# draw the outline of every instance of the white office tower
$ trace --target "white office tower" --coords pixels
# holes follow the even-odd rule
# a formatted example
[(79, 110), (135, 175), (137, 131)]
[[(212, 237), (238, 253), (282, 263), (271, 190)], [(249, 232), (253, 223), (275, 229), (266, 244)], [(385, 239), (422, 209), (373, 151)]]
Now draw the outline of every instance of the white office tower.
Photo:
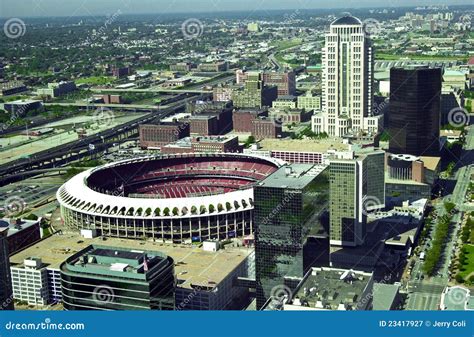
[(342, 137), (347, 134), (356, 133), (362, 130), (374, 133), (378, 133), (382, 123), (381, 116), (372, 116), (373, 84), (373, 57), (371, 43), (364, 30), (363, 23), (357, 18), (350, 16), (346, 16), (333, 21), (330, 26), (330, 32), (326, 34), (325, 45), (323, 52), (323, 92), (322, 113), (314, 115), (312, 120), (313, 126), (313, 131), (318, 133), (325, 132), (331, 136)]

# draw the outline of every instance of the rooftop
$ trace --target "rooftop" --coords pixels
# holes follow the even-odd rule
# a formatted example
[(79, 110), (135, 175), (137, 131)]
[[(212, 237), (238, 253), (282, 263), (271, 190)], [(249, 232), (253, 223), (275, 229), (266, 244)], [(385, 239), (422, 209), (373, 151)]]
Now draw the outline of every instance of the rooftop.
[(263, 139), (263, 140), (259, 142), (261, 150), (280, 151), (308, 152), (315, 152), (324, 153), (329, 150), (346, 151), (348, 150), (348, 145), (342, 143), (342, 141), (326, 139), (321, 140), (303, 139), (305, 140), (291, 139), (267, 139)]
[(42, 101), (41, 100), (25, 99), (19, 99), (21, 100), (9, 101), (11, 102), (6, 102), (6, 104), (23, 105), (28, 105), (36, 103), (42, 103)]
[(215, 287), (233, 270), (245, 260), (254, 250), (246, 248), (229, 248), (215, 252), (207, 252), (198, 247), (186, 245), (169, 244), (137, 240), (130, 240), (114, 238), (108, 238), (104, 241), (100, 238), (86, 239), (77, 234), (69, 234), (67, 235), (54, 235), (31, 246), (12, 256), (10, 260), (12, 265), (22, 265), (24, 260), (32, 256), (40, 257), (47, 267), (53, 269), (59, 269), (60, 264), (72, 255), (77, 253), (90, 245), (109, 246), (141, 251), (153, 251), (162, 253), (172, 258), (175, 263), (175, 270), (180, 287), (190, 289), (192, 283), (204, 286)]
[(283, 166), (276, 171), (258, 184), (258, 186), (281, 188), (303, 189), (308, 184), (320, 173), (328, 166), (324, 165), (303, 164), (293, 164), (289, 165)]
[(143, 279), (150, 269), (154, 269), (156, 267), (163, 268), (171, 262), (166, 255), (159, 252), (144, 250), (137, 250), (123, 247), (101, 246), (95, 244), (87, 247), (83, 250), (67, 259), (66, 264), (63, 268), (67, 268), (68, 271), (84, 274), (102, 275), (108, 277), (124, 277), (139, 278)]
[(318, 309), (335, 310), (349, 310), (356, 309), (357, 305), (365, 298), (363, 296), (372, 281), (373, 274), (359, 271), (331, 268), (323, 267), (321, 268), (312, 268), (297, 287), (296, 294), (293, 298), (293, 305)]
[(434, 157), (422, 156), (420, 158), (423, 162), (426, 169), (433, 171), (438, 167), (441, 160), (441, 158), (439, 157)]
[(401, 285), (395, 284), (374, 283), (373, 292), (373, 310), (391, 310), (393, 304), (396, 299), (398, 293)]
[(3, 227), (7, 227), (7, 225), (9, 230), (8, 232), (8, 236), (11, 236), (16, 234), (28, 228), (39, 224), (37, 220), (22, 220), (18, 223), (16, 223), (12, 224), (10, 219), (0, 219), (0, 229)]

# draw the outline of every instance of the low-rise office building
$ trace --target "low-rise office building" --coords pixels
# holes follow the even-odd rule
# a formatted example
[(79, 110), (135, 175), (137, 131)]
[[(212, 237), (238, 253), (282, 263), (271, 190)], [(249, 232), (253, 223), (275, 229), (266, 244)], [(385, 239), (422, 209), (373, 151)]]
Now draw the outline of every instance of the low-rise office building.
[(0, 83), (0, 96), (6, 96), (13, 95), (28, 91), (28, 90), (26, 86), (23, 82), (17, 81), (10, 81), (8, 82)]
[[(249, 288), (239, 285), (238, 278), (255, 278), (254, 263), (254, 249), (248, 248), (228, 247), (214, 251), (206, 251), (201, 248), (190, 245), (177, 245), (169, 243), (126, 239), (108, 238), (106, 244), (111, 247), (121, 247), (120, 249), (133, 252), (159, 251), (164, 256), (169, 256), (174, 262), (175, 277), (174, 300), (174, 310), (223, 310), (227, 309), (238, 310), (244, 308), (248, 299)], [(44, 302), (49, 304), (61, 301), (61, 277), (60, 266), (72, 256), (83, 256), (80, 252), (86, 251), (89, 246), (100, 246), (105, 243), (101, 237), (85, 238), (77, 234), (54, 235), (31, 246), (12, 256), (12, 266), (21, 268), (28, 259), (34, 254), (39, 255), (42, 261), (40, 269), (44, 268), (47, 273), (48, 295), (43, 298)], [(105, 279), (98, 281), (95, 299), (99, 301), (119, 301), (120, 291)], [(91, 293), (84, 289), (79, 291), (75, 290), (74, 294), (82, 294), (83, 300), (91, 299)], [(33, 283), (35, 275), (25, 273), (28, 282)], [(153, 264), (149, 264), (148, 269), (154, 274), (152, 270)], [(86, 284), (90, 284), (94, 280), (88, 279)], [(137, 271), (137, 276), (144, 275)], [(41, 303), (39, 297), (36, 302)], [(91, 263), (89, 267), (94, 268)], [(123, 279), (122, 284), (127, 280)]]
[(302, 95), (297, 97), (297, 108), (300, 109), (319, 111), (321, 110), (321, 96), (319, 95), (314, 94), (310, 91), (307, 91), (306, 93)]
[(244, 108), (242, 109), (234, 109), (233, 114), (233, 130), (236, 132), (252, 132), (252, 122), (260, 117), (267, 115), (267, 109), (253, 108), (254, 109), (248, 108)]
[(40, 258), (33, 257), (29, 257), (21, 264), (12, 264), (11, 269), (13, 292), (15, 300), (25, 302), (29, 305), (35, 305), (44, 306), (52, 302), (49, 290), (48, 274), (48, 270)]
[(2, 221), (9, 224), (9, 229), (7, 239), (9, 247), (9, 252), (10, 256), (37, 241), (41, 238), (40, 222), (36, 220), (10, 219), (2, 219)]
[(311, 110), (309, 111), (301, 109), (281, 108), (275, 108), (273, 107), (269, 109), (269, 117), (275, 119), (273, 120), (279, 121), (280, 124), (285, 125), (298, 124), (304, 122), (310, 121), (313, 111)]
[(192, 137), (186, 137), (174, 142), (161, 147), (161, 153), (165, 154), (184, 153), (194, 153), (203, 152), (207, 153), (226, 152), (241, 152), (241, 149), (239, 145), (237, 136), (232, 137), (224, 136), (194, 136)]
[(38, 95), (42, 95), (54, 98), (65, 95), (76, 90), (76, 86), (74, 82), (70, 81), (61, 81), (63, 82), (49, 83), (47, 88), (38, 89), (37, 92)]
[(289, 296), (282, 296), (284, 292), (279, 293), (282, 295), (271, 298), (266, 304), (264, 310), (340, 310), (344, 311), (353, 310), (372, 310), (373, 290), (374, 286), (373, 273), (351, 270), (322, 267), (320, 268), (311, 268), (297, 287), (294, 292), (288, 292)]
[(30, 111), (36, 110), (39, 112), (43, 111), (43, 102), (40, 100), (17, 100), (9, 102), (8, 102), (4, 104), (4, 110), (5, 110), (18, 117), (24, 116), (25, 115)]
[(67, 259), (60, 267), (61, 273), (62, 295), (65, 310), (174, 310), (174, 293), (175, 285), (174, 260), (160, 252), (135, 250), (97, 245), (90, 245)]
[(274, 102), (273, 100), (272, 106), (273, 108), (286, 109), (296, 109), (297, 107), (297, 100), (296, 96), (288, 95), (284, 95), (286, 96), (278, 96), (278, 97)]
[(139, 139), (141, 148), (159, 148), (164, 145), (177, 141), (179, 139), (189, 136), (189, 129), (190, 131), (189, 123), (183, 122), (163, 122), (157, 125), (147, 124), (143, 124), (139, 125)]
[(282, 125), (274, 120), (267, 117), (260, 117), (252, 121), (252, 125), (251, 132), (252, 136), (256, 139), (275, 138), (281, 137), (282, 133)]
[(408, 200), (412, 201), (424, 198), (430, 199), (432, 189), (439, 175), (441, 161), (439, 157), (416, 156), (399, 154), (387, 154), (385, 162), (386, 187), (386, 195), (389, 197), (396, 197), (404, 200)]
[(202, 63), (198, 65), (197, 70), (199, 72), (218, 72), (227, 71), (228, 69), (228, 62), (224, 61), (218, 61), (220, 62), (208, 63)]

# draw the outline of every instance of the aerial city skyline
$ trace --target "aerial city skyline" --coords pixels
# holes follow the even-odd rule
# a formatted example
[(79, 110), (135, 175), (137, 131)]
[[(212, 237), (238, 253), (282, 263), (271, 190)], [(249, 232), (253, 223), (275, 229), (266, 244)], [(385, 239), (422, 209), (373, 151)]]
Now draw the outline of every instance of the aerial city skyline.
[[(148, 310), (184, 311), (205, 310), (262, 311), (457, 311), (474, 310), (474, 178), (473, 165), (474, 36), (472, 30), (473, 6), (462, 1), (450, 4), (399, 2), (373, 9), (374, 1), (362, 1), (357, 8), (341, 13), (346, 3), (323, 4), (302, 0), (301, 9), (288, 9), (289, 1), (258, 2), (245, 13), (232, 12), (236, 6), (227, 1), (198, 1), (193, 6), (207, 6), (213, 16), (193, 16), (188, 3), (174, 1), (158, 18), (137, 14), (149, 3), (149, 15), (156, 7), (146, 0), (132, 7), (128, 1), (103, 1), (49, 10), (55, 1), (37, 2), (37, 16), (19, 4), (4, 4), (0, 53), (0, 310), (17, 311)], [(99, 16), (107, 5), (109, 16)]]

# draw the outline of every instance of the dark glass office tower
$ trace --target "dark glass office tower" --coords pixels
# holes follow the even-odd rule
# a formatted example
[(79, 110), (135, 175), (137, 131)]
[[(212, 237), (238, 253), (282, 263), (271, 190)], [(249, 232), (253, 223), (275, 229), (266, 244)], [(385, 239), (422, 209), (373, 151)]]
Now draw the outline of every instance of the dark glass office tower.
[(257, 185), (254, 190), (254, 209), (256, 267), (257, 295), (257, 309), (261, 308), (270, 297), (275, 295), (287, 286), (291, 289), (291, 285), (304, 276), (305, 270), (310, 267), (303, 264), (303, 249), (307, 241), (308, 236), (319, 231), (321, 226), (320, 221), (328, 206), (329, 179), (327, 167), (307, 164), (294, 164), (282, 167)]
[(7, 237), (9, 226), (7, 222), (0, 220), (0, 310), (14, 310), (13, 299), (12, 283), (11, 276), (9, 258)]
[(391, 68), (390, 77), (389, 134), (390, 132), (389, 152), (397, 154), (409, 154), (417, 156), (439, 156), (440, 104), (442, 74), (440, 68), (418, 67)]

